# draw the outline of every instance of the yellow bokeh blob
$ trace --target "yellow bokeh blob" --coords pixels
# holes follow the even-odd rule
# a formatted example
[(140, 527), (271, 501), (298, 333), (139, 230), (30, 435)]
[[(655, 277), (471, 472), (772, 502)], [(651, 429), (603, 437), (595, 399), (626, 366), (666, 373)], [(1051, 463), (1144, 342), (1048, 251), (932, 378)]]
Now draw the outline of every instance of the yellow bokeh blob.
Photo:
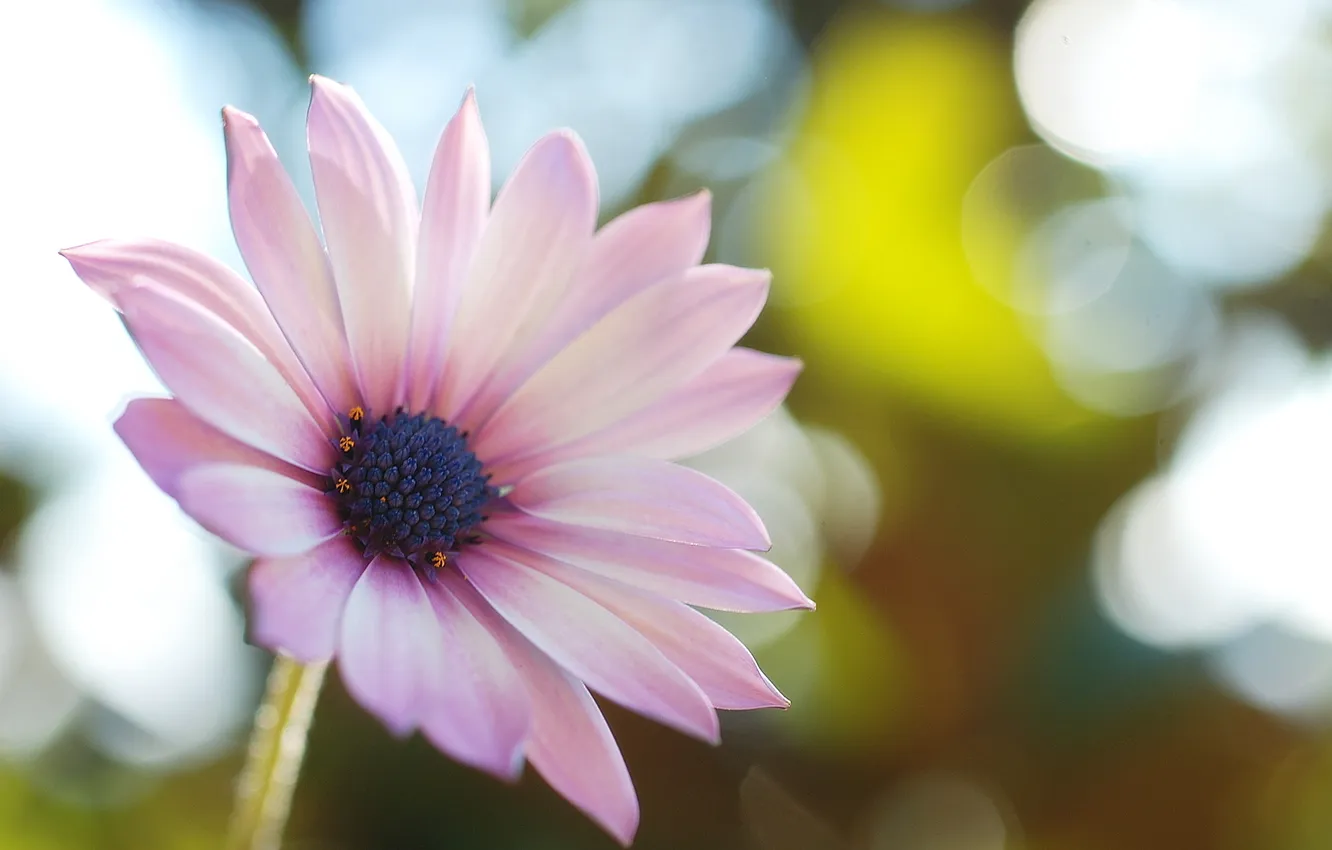
[[(810, 365), (811, 376), (862, 391), (884, 389), (909, 396), (930, 410), (983, 429), (1020, 438), (1048, 437), (1091, 417), (1060, 390), (1026, 320), (977, 283), (978, 274), (991, 280), (1009, 273), (1023, 226), (1016, 216), (992, 215), (980, 230), (985, 249), (969, 258), (963, 247), (961, 217), (964, 196), (978, 172), (997, 155), (1022, 139), (1022, 122), (1013, 90), (1008, 53), (994, 32), (952, 17), (911, 18), (886, 12), (867, 12), (841, 18), (815, 50), (809, 103), (799, 118), (788, 156), (769, 174), (755, 218), (760, 250), (775, 271), (774, 311)], [(997, 268), (975, 269), (977, 255)]]

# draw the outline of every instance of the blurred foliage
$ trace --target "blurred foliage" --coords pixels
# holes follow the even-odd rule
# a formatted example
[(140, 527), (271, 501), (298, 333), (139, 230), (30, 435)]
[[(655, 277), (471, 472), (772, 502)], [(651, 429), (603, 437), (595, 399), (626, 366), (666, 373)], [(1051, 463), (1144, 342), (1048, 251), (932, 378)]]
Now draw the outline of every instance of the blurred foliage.
[(0, 569), (4, 569), (11, 564), (11, 550), (17, 533), (23, 521), (31, 512), (35, 503), (35, 495), (27, 482), (6, 470), (0, 469)]

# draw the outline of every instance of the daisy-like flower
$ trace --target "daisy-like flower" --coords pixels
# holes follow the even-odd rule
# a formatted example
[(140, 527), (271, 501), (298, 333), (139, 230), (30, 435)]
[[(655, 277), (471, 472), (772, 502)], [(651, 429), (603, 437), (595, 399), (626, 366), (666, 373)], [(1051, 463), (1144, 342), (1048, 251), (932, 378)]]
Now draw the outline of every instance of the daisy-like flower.
[(231, 226), (255, 286), (203, 254), (156, 240), (102, 241), (63, 252), (81, 278), (118, 309), (137, 344), (172, 396), (132, 400), (114, 427), (151, 477), (203, 526), (257, 558), (248, 577), (253, 641), (307, 663), (335, 658), (347, 690), (397, 735), (419, 730), (444, 753), (499, 777), (514, 778), (529, 761), (554, 788), (626, 844), (637, 829), (638, 807), (627, 769), (590, 691), (705, 741), (719, 739), (717, 711), (787, 705), (736, 638), (692, 607), (756, 612), (813, 605), (784, 573), (754, 552), (770, 546), (763, 523), (744, 501), (711, 478), (671, 462), (740, 434), (779, 405), (799, 370), (799, 362), (735, 347), (766, 301), (768, 274), (724, 265), (700, 265), (711, 225), (707, 193), (640, 207), (598, 229), (595, 171), (575, 134), (555, 131), (534, 144), (491, 204), (489, 151), (471, 92), (440, 138), (421, 204), (395, 145), (350, 89), (315, 76), (307, 129), (322, 241), (271, 145), (251, 115), (224, 109)]

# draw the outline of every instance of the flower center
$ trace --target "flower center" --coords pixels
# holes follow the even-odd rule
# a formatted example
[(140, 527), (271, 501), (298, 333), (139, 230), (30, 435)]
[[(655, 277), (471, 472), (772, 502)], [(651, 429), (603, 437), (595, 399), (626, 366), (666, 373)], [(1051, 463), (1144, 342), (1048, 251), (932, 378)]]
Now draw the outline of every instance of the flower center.
[(332, 471), (329, 495), (337, 500), (346, 531), (363, 545), (368, 558), (383, 552), (424, 566), (443, 567), (447, 554), (456, 552), (460, 544), (476, 539), (472, 533), (483, 520), (482, 509), (497, 495), (475, 454), (468, 447), (465, 434), (438, 418), (422, 413), (408, 414), (401, 410), (372, 422), (359, 407), (349, 412), (347, 433), (336, 442), (343, 455)]

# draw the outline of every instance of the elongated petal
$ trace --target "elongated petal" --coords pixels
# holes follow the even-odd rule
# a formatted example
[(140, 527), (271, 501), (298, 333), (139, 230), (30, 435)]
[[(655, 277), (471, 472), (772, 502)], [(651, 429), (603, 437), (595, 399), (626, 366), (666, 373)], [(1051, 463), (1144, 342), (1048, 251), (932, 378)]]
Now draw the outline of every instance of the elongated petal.
[(594, 236), (591, 249), (566, 307), (561, 306), (561, 315), (572, 319), (579, 314), (586, 317), (583, 321), (571, 321), (570, 327), (576, 334), (612, 308), (655, 282), (682, 273), (702, 260), (708, 244), (711, 220), (711, 194), (705, 190), (685, 197), (647, 204), (631, 209), (611, 221)]
[(756, 318), (768, 291), (769, 274), (723, 266), (705, 266), (691, 270), (680, 278), (657, 283), (622, 304), (551, 360), (504, 403), (477, 435), (476, 451), (494, 463), (498, 480), (507, 480), (516, 469), (515, 460), (593, 433), (643, 408), (692, 379), (731, 348)]
[(463, 580), (451, 585), (460, 600), (505, 649), (509, 659), (524, 681), (531, 700), (532, 728), (526, 751), (530, 761), (557, 792), (577, 806), (626, 847), (633, 839), (639, 820), (638, 802), (624, 760), (602, 714), (585, 686), (524, 638)]
[(631, 844), (639, 823), (638, 803), (623, 757), (601, 712), (585, 685), (545, 659), (528, 664), (527, 675), (542, 694), (534, 734), (528, 746), (528, 758), (554, 789), (590, 817), (626, 848)]
[(633, 586), (693, 605), (720, 610), (743, 612), (758, 612), (815, 607), (787, 574), (763, 558), (744, 550), (701, 547), (562, 524), (522, 514), (498, 513), (486, 525), (487, 532), (508, 542)]
[(582, 459), (543, 469), (519, 481), (508, 497), (511, 503), (527, 513), (557, 522), (704, 546), (766, 550), (772, 544), (760, 518), (744, 500), (723, 485), (700, 472), (665, 461), (631, 456), (611, 456)]
[(615, 218), (594, 235), (586, 259), (575, 274), (567, 295), (555, 304), (549, 317), (529, 339), (516, 339), (510, 356), (470, 403), (462, 417), (462, 427), (472, 428), (484, 420), (516, 389), (552, 357), (611, 310), (651, 284), (684, 272), (702, 259), (708, 242), (711, 206), (711, 194), (704, 190), (690, 196), (636, 207)]
[(304, 663), (329, 660), (335, 653), (343, 612), (352, 591), (366, 565), (365, 560), (349, 537), (339, 535), (302, 554), (286, 557), (259, 558), (249, 571), (250, 635), (255, 643), (275, 652), (281, 651)]
[(276, 369), (234, 329), (185, 300), (157, 288), (136, 288), (124, 290), (118, 295), (126, 322), (142, 352), (168, 389), (193, 413), (228, 435), (276, 457), (313, 470), (326, 469), (333, 453), (324, 433)]
[(425, 193), (417, 254), (417, 276), (413, 304), (408, 370), (408, 398), (412, 409), (420, 410), (429, 408), (440, 376), (455, 312), (489, 213), (491, 176), (489, 148), (473, 93), (470, 89), (457, 113), (446, 127), (436, 150)]
[(441, 636), (439, 669), (428, 679), (426, 703), (420, 722), (425, 736), (450, 756), (505, 780), (516, 779), (522, 769), (524, 745), (531, 727), (530, 701), (522, 680), (498, 642), (457, 598), (454, 588), (465, 583), (453, 570), (444, 570), (437, 583), (424, 585), (436, 615)]
[(683, 387), (669, 393), (653, 404), (598, 432), (539, 456), (540, 463), (547, 464), (598, 454), (625, 453), (672, 460), (697, 454), (741, 435), (778, 407), (804, 365), (797, 359), (774, 356), (744, 348), (735, 348)]
[(230, 464), (210, 464), (187, 470), (179, 479), (179, 502), (184, 510), (206, 528), (239, 548), (260, 555), (281, 557), (303, 553), (341, 532), (342, 524), (330, 499), (321, 492), (278, 473), (255, 467)]
[(394, 559), (380, 555), (370, 563), (351, 593), (342, 621), (338, 661), (346, 689), (358, 702), (377, 716), (395, 735), (406, 736), (419, 723), (431, 692), (430, 679), (440, 671), (439, 648), (443, 640), (435, 613), (415, 572)]
[(789, 706), (789, 702), (769, 682), (743, 644), (717, 623), (682, 603), (638, 590), (558, 562), (542, 561), (542, 570), (606, 608), (647, 638), (673, 663), (698, 684), (717, 709), (748, 709)]
[(316, 420), (332, 434), (335, 421), (325, 401), (292, 350), (258, 292), (228, 267), (202, 254), (172, 243), (149, 239), (106, 240), (68, 249), (61, 252), (84, 282), (123, 311), (121, 294), (135, 288), (160, 287), (195, 305), (232, 328), (254, 346), (277, 370), (296, 393)]
[(140, 398), (130, 401), (113, 427), (153, 481), (167, 494), (177, 498), (179, 477), (187, 470), (204, 464), (227, 463), (258, 467), (285, 475), (313, 487), (319, 485), (319, 477), (227, 436), (193, 414), (174, 398)]
[(307, 122), (307, 136), (319, 210), (350, 347), (365, 400), (373, 410), (392, 410), (405, 388), (400, 386), (410, 319), (410, 287), (414, 271), (419, 214), (415, 192), (396, 145), (351, 89), (316, 75), (311, 78), (313, 92)]
[(270, 142), (254, 117), (230, 107), (223, 110), (230, 215), (233, 232), (250, 274), (290, 345), (330, 405), (342, 413), (361, 403), (350, 356), (336, 290), (327, 256), (306, 210)]
[(652, 644), (604, 608), (532, 566), (543, 557), (494, 541), (462, 552), (457, 559), (461, 569), (490, 604), (520, 632), (554, 660), (607, 698), (688, 734), (713, 742), (719, 737), (716, 713), (698, 686), (665, 658)]
[(541, 138), (525, 156), (496, 199), (459, 304), (435, 410), (450, 420), (486, 380), (529, 316), (543, 317), (563, 294), (590, 244), (597, 211), (597, 191), (594, 171), (581, 142), (570, 132), (556, 132)]

